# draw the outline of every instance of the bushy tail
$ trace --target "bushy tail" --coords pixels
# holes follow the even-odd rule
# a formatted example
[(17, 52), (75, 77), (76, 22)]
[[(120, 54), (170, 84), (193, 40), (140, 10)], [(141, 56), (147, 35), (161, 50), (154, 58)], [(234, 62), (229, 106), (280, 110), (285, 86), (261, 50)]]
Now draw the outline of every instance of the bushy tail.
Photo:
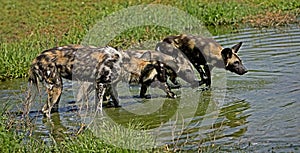
[(28, 81), (30, 86), (35, 86), (38, 91), (40, 92), (39, 87), (39, 82), (42, 81), (38, 78), (41, 78), (39, 74), (40, 73), (36, 73), (38, 72), (36, 71), (31, 67), (29, 71), (29, 76)]
[(38, 91), (40, 94), (40, 91), (38, 85), (39, 81), (38, 76), (39, 76), (33, 68), (32, 70), (32, 66), (29, 71), (29, 76), (28, 81), (29, 83), (27, 91), (27, 96), (23, 104), (24, 106), (24, 108), (23, 115), (27, 115), (29, 113), (31, 104), (33, 100), (34, 100), (36, 95), (36, 92), (33, 87), (34, 85), (35, 87)]
[(37, 78), (35, 74), (31, 68), (29, 71), (29, 75), (28, 82), (36, 86), (37, 86)]

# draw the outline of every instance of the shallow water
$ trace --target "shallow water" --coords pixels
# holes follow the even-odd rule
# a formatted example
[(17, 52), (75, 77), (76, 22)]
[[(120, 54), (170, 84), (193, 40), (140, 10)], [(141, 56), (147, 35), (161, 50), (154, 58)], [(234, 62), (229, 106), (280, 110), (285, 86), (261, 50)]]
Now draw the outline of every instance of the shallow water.
[[(261, 30), (252, 28), (241, 29), (238, 33), (214, 37), (222, 46), (229, 47), (240, 41), (244, 42), (239, 54), (249, 71), (246, 75), (240, 76), (218, 69), (213, 69), (213, 85), (211, 90), (201, 91), (185, 87), (175, 91), (180, 97), (174, 100), (164, 98), (164, 93), (159, 89), (150, 89), (151, 99), (142, 99), (136, 98), (139, 89), (135, 87), (130, 88), (125, 84), (120, 84), (118, 88), (120, 95), (122, 108), (104, 108), (103, 114), (114, 123), (125, 127), (128, 122), (143, 122), (147, 127), (147, 131), (155, 137), (156, 145), (167, 144), (175, 148), (194, 149), (211, 145), (216, 145), (221, 151), (249, 151), (268, 152), (272, 151), (297, 152), (300, 148), (300, 106), (299, 102), (300, 98), (300, 31), (298, 26), (285, 27), (287, 28)], [(88, 123), (89, 119), (85, 116), (92, 116), (93, 113), (83, 116), (88, 111), (81, 109), (80, 104), (74, 102), (73, 84), (69, 82), (65, 84), (60, 106), (59, 113), (54, 113), (51, 122), (45, 120), (39, 111), (46, 99), (45, 94), (40, 98), (33, 104), (30, 116), (35, 118), (35, 135), (39, 136), (45, 140), (51, 141), (50, 134), (59, 140), (61, 133), (70, 133), (78, 131), (82, 122)], [(27, 85), (26, 80), (14, 80), (0, 83), (1, 102), (19, 103), (24, 96), (24, 90)], [(19, 104), (14, 110), (22, 109)]]

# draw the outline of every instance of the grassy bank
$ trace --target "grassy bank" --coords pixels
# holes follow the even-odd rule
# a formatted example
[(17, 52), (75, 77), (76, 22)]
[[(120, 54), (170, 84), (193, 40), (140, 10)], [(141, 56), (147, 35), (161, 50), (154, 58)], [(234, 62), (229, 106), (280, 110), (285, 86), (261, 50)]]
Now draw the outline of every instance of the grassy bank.
[[(19, 119), (14, 115), (7, 113), (1, 113), (0, 120), (0, 152), (6, 153), (7, 152), (14, 152), (18, 153), (25, 152), (73, 152), (71, 153), (80, 152), (125, 152), (129, 153), (146, 152), (152, 152), (152, 148), (145, 150), (132, 150), (115, 146), (113, 144), (105, 143), (104, 139), (96, 136), (90, 130), (86, 130), (79, 134), (66, 134), (64, 130), (58, 129), (51, 129), (55, 131), (54, 133), (49, 133), (48, 137), (52, 140), (46, 140), (40, 137), (36, 136), (32, 132), (35, 125), (33, 124), (31, 120)], [(114, 126), (108, 126), (113, 129), (108, 129), (102, 128), (100, 132), (105, 132), (104, 136), (111, 136), (112, 134), (117, 132), (117, 134), (128, 138), (126, 142), (122, 142), (128, 145), (134, 146), (138, 143), (135, 141), (143, 140), (147, 139), (147, 135), (141, 135), (133, 137), (123, 130), (120, 130), (122, 127), (118, 125)], [(111, 137), (105, 139), (108, 139), (114, 141), (119, 141), (117, 136), (115, 140)], [(140, 128), (137, 123), (135, 128)], [(161, 149), (157, 149), (158, 152)], [(108, 130), (110, 131), (103, 131)]]
[[(202, 1), (184, 1), (172, 0), (167, 2), (161, 1), (149, 1), (151, 0), (137, 1), (133, 0), (129, 1), (122, 0), (106, 1), (60, 1), (48, 1), (44, 0), (38, 1), (31, 1), (3, 0), (0, 5), (2, 9), (0, 11), (0, 66), (0, 80), (11, 78), (15, 78), (26, 77), (29, 65), (32, 60), (37, 54), (43, 50), (54, 46), (72, 43), (80, 43), (83, 37), (94, 24), (108, 15), (116, 11), (132, 6), (142, 4), (162, 4), (176, 7), (196, 17), (204, 23), (215, 34), (221, 32), (214, 29), (219, 26), (227, 26), (231, 30), (236, 28), (243, 24), (249, 24), (253, 26), (276, 26), (289, 23), (298, 22), (296, 18), (299, 13), (300, 4), (298, 0), (271, 0), (267, 1), (261, 0), (253, 0), (249, 1), (243, 0), (211, 1), (206, 0)], [(167, 35), (174, 33), (170, 30), (159, 27), (154, 27), (147, 26), (129, 30), (118, 37), (109, 44), (118, 47), (125, 48), (133, 44), (150, 39), (154, 40), (158, 40)]]

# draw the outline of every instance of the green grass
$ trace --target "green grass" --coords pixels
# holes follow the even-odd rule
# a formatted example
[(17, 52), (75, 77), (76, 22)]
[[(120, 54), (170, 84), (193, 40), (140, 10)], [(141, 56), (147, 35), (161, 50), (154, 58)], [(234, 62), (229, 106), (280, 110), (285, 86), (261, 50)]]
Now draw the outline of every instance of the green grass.
[[(147, 152), (152, 152), (152, 148), (144, 150), (132, 150), (121, 147), (114, 146), (113, 143), (107, 143), (104, 139), (94, 135), (92, 131), (86, 130), (79, 134), (65, 134), (62, 132), (57, 136), (53, 136), (49, 134), (49, 137), (52, 138), (52, 141), (46, 141), (41, 138), (36, 136), (32, 136), (31, 132), (34, 125), (28, 120), (21, 119), (17, 119), (16, 116), (10, 116), (13, 114), (1, 113), (0, 120), (0, 152), (65, 152), (81, 152), (122, 152), (126, 153)], [(127, 146), (135, 146), (139, 140), (143, 140), (148, 139), (147, 134), (137, 135), (139, 136), (128, 135), (128, 132), (124, 131), (120, 125), (109, 126), (112, 129), (101, 129), (101, 132), (105, 132), (105, 136), (112, 136), (111, 132), (122, 137), (126, 137), (127, 141), (125, 142)], [(130, 123), (129, 126), (136, 128), (143, 128), (137, 123)], [(114, 140), (110, 137), (108, 137), (109, 140), (114, 141), (119, 141), (118, 137)], [(103, 131), (108, 130), (110, 131)]]
[[(90, 132), (86, 131), (86, 132), (75, 137), (75, 136), (72, 137), (66, 136), (59, 142), (50, 144), (43, 141), (37, 138), (21, 135), (16, 133), (16, 131), (6, 130), (2, 124), (0, 127), (0, 140), (1, 144), (0, 149), (1, 152), (129, 152), (127, 153), (136, 152), (141, 152), (141, 151), (132, 150), (121, 148), (111, 145), (107, 144), (102, 140), (95, 136)], [(149, 150), (144, 150), (143, 152), (150, 152), (150, 148)]]
[[(153, 1), (147, 0), (141, 1), (135, 0), (127, 1), (123, 0), (105, 1), (96, 1), (92, 0), (87, 2), (77, 1), (47, 1), (43, 0), (39, 1), (31, 1), (3, 0), (0, 5), (2, 9), (0, 11), (0, 68), (0, 80), (4, 80), (8, 78), (19, 78), (26, 77), (30, 63), (37, 54), (44, 50), (54, 46), (80, 43), (87, 32), (93, 27), (96, 22), (121, 9), (141, 4), (162, 4), (172, 6), (184, 11), (192, 15), (200, 20), (207, 26), (214, 35), (229, 32), (240, 26), (242, 22), (247, 22), (247, 17), (262, 14), (269, 12), (280, 12), (284, 15), (299, 15), (300, 2), (296, 0), (287, 1), (285, 0), (272, 0), (268, 1), (260, 0), (253, 0), (249, 1), (243, 0), (210, 1), (206, 0), (202, 1), (180, 1), (176, 0), (166, 1)], [(148, 40), (159, 40), (168, 35), (176, 33), (175, 31), (157, 26), (144, 26), (131, 29), (122, 33), (108, 44), (113, 46), (123, 48)], [(226, 31), (222, 30), (216, 30), (219, 26), (224, 27), (228, 27)]]

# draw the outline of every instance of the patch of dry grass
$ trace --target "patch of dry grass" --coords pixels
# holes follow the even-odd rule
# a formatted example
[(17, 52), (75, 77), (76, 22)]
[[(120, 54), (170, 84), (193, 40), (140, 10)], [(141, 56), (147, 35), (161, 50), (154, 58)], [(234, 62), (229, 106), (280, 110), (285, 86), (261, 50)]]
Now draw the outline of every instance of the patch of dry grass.
[(286, 25), (291, 24), (299, 24), (300, 22), (300, 20), (297, 19), (297, 15), (296, 15), (292, 13), (285, 13), (281, 11), (276, 11), (278, 12), (267, 12), (263, 14), (253, 15), (246, 17), (243, 19), (243, 23), (248, 24), (249, 24), (254, 27), (273, 27)]

